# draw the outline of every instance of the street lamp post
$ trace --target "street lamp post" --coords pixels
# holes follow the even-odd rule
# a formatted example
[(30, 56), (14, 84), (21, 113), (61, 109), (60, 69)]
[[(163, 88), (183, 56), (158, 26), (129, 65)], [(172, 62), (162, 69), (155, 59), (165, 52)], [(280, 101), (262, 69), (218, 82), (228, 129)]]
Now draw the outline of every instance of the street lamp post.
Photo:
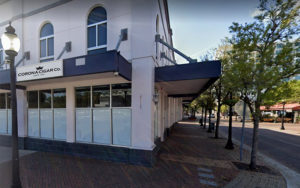
[(283, 111), (281, 121), (281, 130), (285, 130), (284, 123), (285, 107), (286, 102), (281, 103), (283, 104)]
[(8, 24), (10, 25), (6, 28), (6, 32), (2, 35), (1, 39), (3, 48), (8, 57), (7, 56), (7, 60), (10, 65), (10, 77), (11, 81), (10, 83), (11, 97), (12, 119), (12, 183), (11, 187), (14, 188), (18, 188), (22, 187), (21, 184), (19, 173), (19, 160), (18, 139), (18, 130), (17, 109), (16, 88), (16, 76), (14, 63), (15, 57), (20, 49), (20, 40), (15, 33), (15, 29), (11, 26), (11, 23)]

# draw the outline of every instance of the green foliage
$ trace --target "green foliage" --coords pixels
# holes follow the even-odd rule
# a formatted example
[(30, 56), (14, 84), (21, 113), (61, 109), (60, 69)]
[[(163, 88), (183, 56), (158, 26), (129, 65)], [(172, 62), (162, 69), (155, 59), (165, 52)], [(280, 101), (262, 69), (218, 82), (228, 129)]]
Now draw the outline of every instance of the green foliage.
[(189, 106), (189, 109), (193, 111), (197, 111), (200, 107), (203, 107), (207, 109), (214, 109), (215, 105), (215, 96), (213, 94), (213, 88), (211, 87), (203, 93), (194, 100), (193, 100)]
[(271, 106), (277, 103), (285, 101), (286, 102), (300, 102), (300, 80), (291, 80), (293, 81), (285, 82), (284, 82), (280, 85), (272, 89), (266, 94), (264, 98), (263, 105), (267, 106)]
[[(293, 46), (293, 42), (299, 42), (300, 26), (299, 11), (300, 7), (295, 0), (261, 0), (258, 8), (261, 13), (255, 17), (256, 21), (252, 23), (239, 24), (234, 22), (230, 28), (232, 35), (230, 42), (233, 47), (228, 59), (230, 65), (227, 70), (226, 81), (231, 83), (229, 88), (248, 104), (254, 123), (254, 128), (252, 138), (252, 147), (250, 169), (256, 169), (256, 154), (258, 147), (258, 136), (259, 120), (261, 115), (260, 110), (260, 106), (265, 102), (269, 101), (275, 88), (280, 88), (288, 78), (300, 73), (300, 64), (295, 60), (299, 53), (294, 51)], [(275, 51), (278, 44), (282, 46), (281, 51)], [(280, 98), (284, 92), (278, 91), (282, 94), (277, 94)]]
[(291, 89), (291, 93), (290, 97), (286, 98), (285, 100), (288, 102), (296, 102), (300, 103), (300, 80), (296, 80), (289, 82), (289, 86)]
[[(300, 40), (298, 34), (300, 33), (299, 20), (297, 18), (299, 15), (299, 6), (296, 6), (296, 2), (292, 0), (283, 1), (279, 0), (275, 1), (271, 1), (261, 0), (259, 8), (261, 14), (256, 17), (256, 22), (241, 24), (235, 23), (230, 27), (230, 31), (233, 35), (230, 41), (233, 46), (233, 50), (230, 54), (231, 65), (228, 71), (228, 78), (231, 82), (231, 87), (238, 92), (256, 115), (258, 115), (259, 107), (265, 99), (270, 99), (270, 94), (274, 88), (280, 87), (286, 79), (300, 73), (300, 64), (295, 61), (296, 54), (295, 54), (291, 40), (292, 37), (296, 38), (296, 42)], [(275, 46), (280, 43), (282, 45), (282, 49), (279, 53), (275, 54)], [(255, 108), (253, 110), (253, 104), (255, 104)]]
[(221, 113), (223, 114), (227, 114), (229, 110), (229, 107), (227, 105), (223, 105), (222, 107), (221, 105)]

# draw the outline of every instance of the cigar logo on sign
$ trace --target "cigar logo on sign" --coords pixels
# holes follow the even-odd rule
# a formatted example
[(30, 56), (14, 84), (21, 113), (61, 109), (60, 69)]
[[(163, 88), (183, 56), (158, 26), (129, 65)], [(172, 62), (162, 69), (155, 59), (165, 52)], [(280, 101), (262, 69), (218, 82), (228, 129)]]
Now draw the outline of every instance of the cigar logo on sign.
[(63, 76), (63, 64), (62, 60), (58, 60), (56, 61), (49, 62), (45, 63), (42, 63), (43, 66), (42, 67), (40, 63), (38, 64), (20, 67), (18, 67), (16, 71), (17, 75), (17, 81), (25, 81), (43, 79), (57, 77)]

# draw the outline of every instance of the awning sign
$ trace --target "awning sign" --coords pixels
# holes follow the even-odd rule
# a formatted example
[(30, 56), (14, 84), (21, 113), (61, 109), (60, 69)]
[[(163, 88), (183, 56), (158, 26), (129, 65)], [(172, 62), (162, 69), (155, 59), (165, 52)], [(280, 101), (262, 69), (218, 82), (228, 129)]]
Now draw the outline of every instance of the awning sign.
[(53, 61), (44, 63), (40, 63), (32, 65), (25, 66), (19, 67), (16, 70), (16, 78), (18, 82), (21, 81), (37, 80), (42, 79), (57, 77), (63, 76), (63, 61), (61, 60), (55, 60), (57, 61)]

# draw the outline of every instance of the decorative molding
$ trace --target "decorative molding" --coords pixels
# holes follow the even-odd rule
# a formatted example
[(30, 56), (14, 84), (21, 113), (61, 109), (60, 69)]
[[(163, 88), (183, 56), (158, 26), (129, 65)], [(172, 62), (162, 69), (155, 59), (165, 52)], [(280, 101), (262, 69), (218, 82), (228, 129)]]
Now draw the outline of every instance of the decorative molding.
[[(8, 25), (9, 21), (11, 21), (12, 22), (17, 20), (23, 18), (29, 17), (34, 15), (56, 7), (72, 1), (73, 0), (60, 0), (56, 2), (45, 6), (40, 8), (27, 13), (23, 13), (15, 16), (10, 19), (0, 23), (0, 27), (7, 25)], [(11, 0), (7, 0), (3, 2), (1, 3), (0, 4), (0, 5), (9, 1)]]

